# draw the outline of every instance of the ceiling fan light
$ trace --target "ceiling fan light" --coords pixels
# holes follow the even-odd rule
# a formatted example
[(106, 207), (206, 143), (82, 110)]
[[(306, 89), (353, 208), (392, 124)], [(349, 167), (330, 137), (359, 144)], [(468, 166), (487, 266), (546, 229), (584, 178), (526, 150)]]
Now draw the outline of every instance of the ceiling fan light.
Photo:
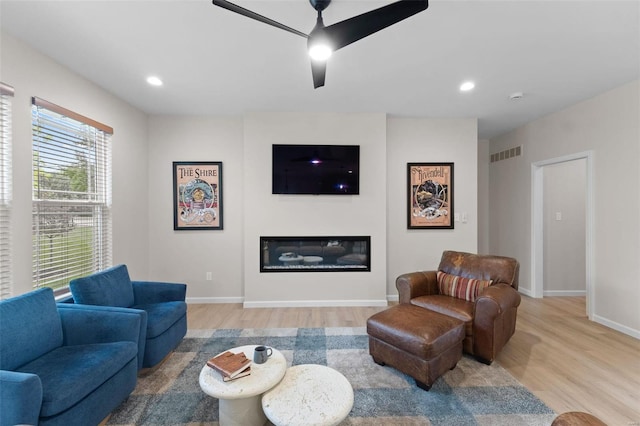
[(332, 54), (333, 50), (333, 46), (331, 40), (327, 35), (325, 31), (325, 27), (322, 18), (321, 13), (319, 10), (316, 24), (312, 31), (310, 32), (307, 44), (309, 56), (315, 61), (327, 61)]
[(308, 51), (309, 55), (313, 60), (320, 61), (327, 61), (332, 54), (332, 48), (326, 44), (320, 43), (315, 43), (317, 44), (310, 45)]

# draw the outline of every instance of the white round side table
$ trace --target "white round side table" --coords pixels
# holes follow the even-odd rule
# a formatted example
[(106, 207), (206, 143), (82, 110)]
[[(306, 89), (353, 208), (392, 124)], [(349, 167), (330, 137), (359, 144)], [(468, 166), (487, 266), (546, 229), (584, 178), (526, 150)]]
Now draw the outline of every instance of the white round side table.
[(291, 367), (286, 371), (285, 376), (279, 384), (264, 394), (262, 398), (262, 407), (268, 419), (276, 426), (330, 426), (338, 424), (347, 417), (353, 406), (354, 398), (353, 388), (347, 379), (339, 372), (329, 367), (312, 364), (304, 364)]
[[(285, 375), (287, 364), (283, 354), (274, 348), (273, 353), (265, 363), (261, 364), (251, 363), (251, 374), (228, 382), (224, 382), (221, 375), (213, 369), (205, 365), (200, 372), (199, 381), (200, 387), (206, 394), (219, 399), (219, 425), (224, 426), (243, 426), (264, 425), (266, 418), (261, 405), (262, 394), (280, 382)], [(232, 353), (244, 352), (248, 359), (253, 359), (254, 350), (257, 345), (248, 345), (229, 349)]]

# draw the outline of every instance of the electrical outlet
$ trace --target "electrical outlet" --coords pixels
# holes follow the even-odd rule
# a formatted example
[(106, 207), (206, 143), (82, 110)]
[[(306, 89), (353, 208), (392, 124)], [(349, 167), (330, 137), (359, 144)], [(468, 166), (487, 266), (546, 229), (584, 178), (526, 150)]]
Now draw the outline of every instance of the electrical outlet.
[(207, 281), (211, 281), (212, 279), (212, 272), (206, 272), (206, 279)]

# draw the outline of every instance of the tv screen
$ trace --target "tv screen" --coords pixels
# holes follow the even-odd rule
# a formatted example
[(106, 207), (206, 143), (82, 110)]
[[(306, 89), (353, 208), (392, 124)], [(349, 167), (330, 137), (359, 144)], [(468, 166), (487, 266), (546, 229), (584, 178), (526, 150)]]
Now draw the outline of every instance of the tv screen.
[(359, 194), (359, 145), (284, 145), (274, 144), (272, 152), (272, 194)]

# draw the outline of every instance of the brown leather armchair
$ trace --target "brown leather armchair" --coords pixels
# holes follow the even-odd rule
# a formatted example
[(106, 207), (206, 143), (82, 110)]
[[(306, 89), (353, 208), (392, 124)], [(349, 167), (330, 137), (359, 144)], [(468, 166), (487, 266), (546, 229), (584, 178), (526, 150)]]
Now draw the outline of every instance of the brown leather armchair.
[(437, 279), (437, 271), (421, 271), (400, 275), (396, 280), (400, 304), (411, 304), (460, 319), (465, 322), (465, 338), (463, 342), (463, 351), (476, 357), (480, 361), (489, 365), (515, 332), (517, 309), (522, 299), (517, 291), (518, 286), (519, 264), (517, 260), (507, 257), (475, 254), (444, 250), (438, 270), (450, 275), (477, 280), (491, 280), (491, 284), (480, 291), (473, 302), (457, 297), (441, 294)]

